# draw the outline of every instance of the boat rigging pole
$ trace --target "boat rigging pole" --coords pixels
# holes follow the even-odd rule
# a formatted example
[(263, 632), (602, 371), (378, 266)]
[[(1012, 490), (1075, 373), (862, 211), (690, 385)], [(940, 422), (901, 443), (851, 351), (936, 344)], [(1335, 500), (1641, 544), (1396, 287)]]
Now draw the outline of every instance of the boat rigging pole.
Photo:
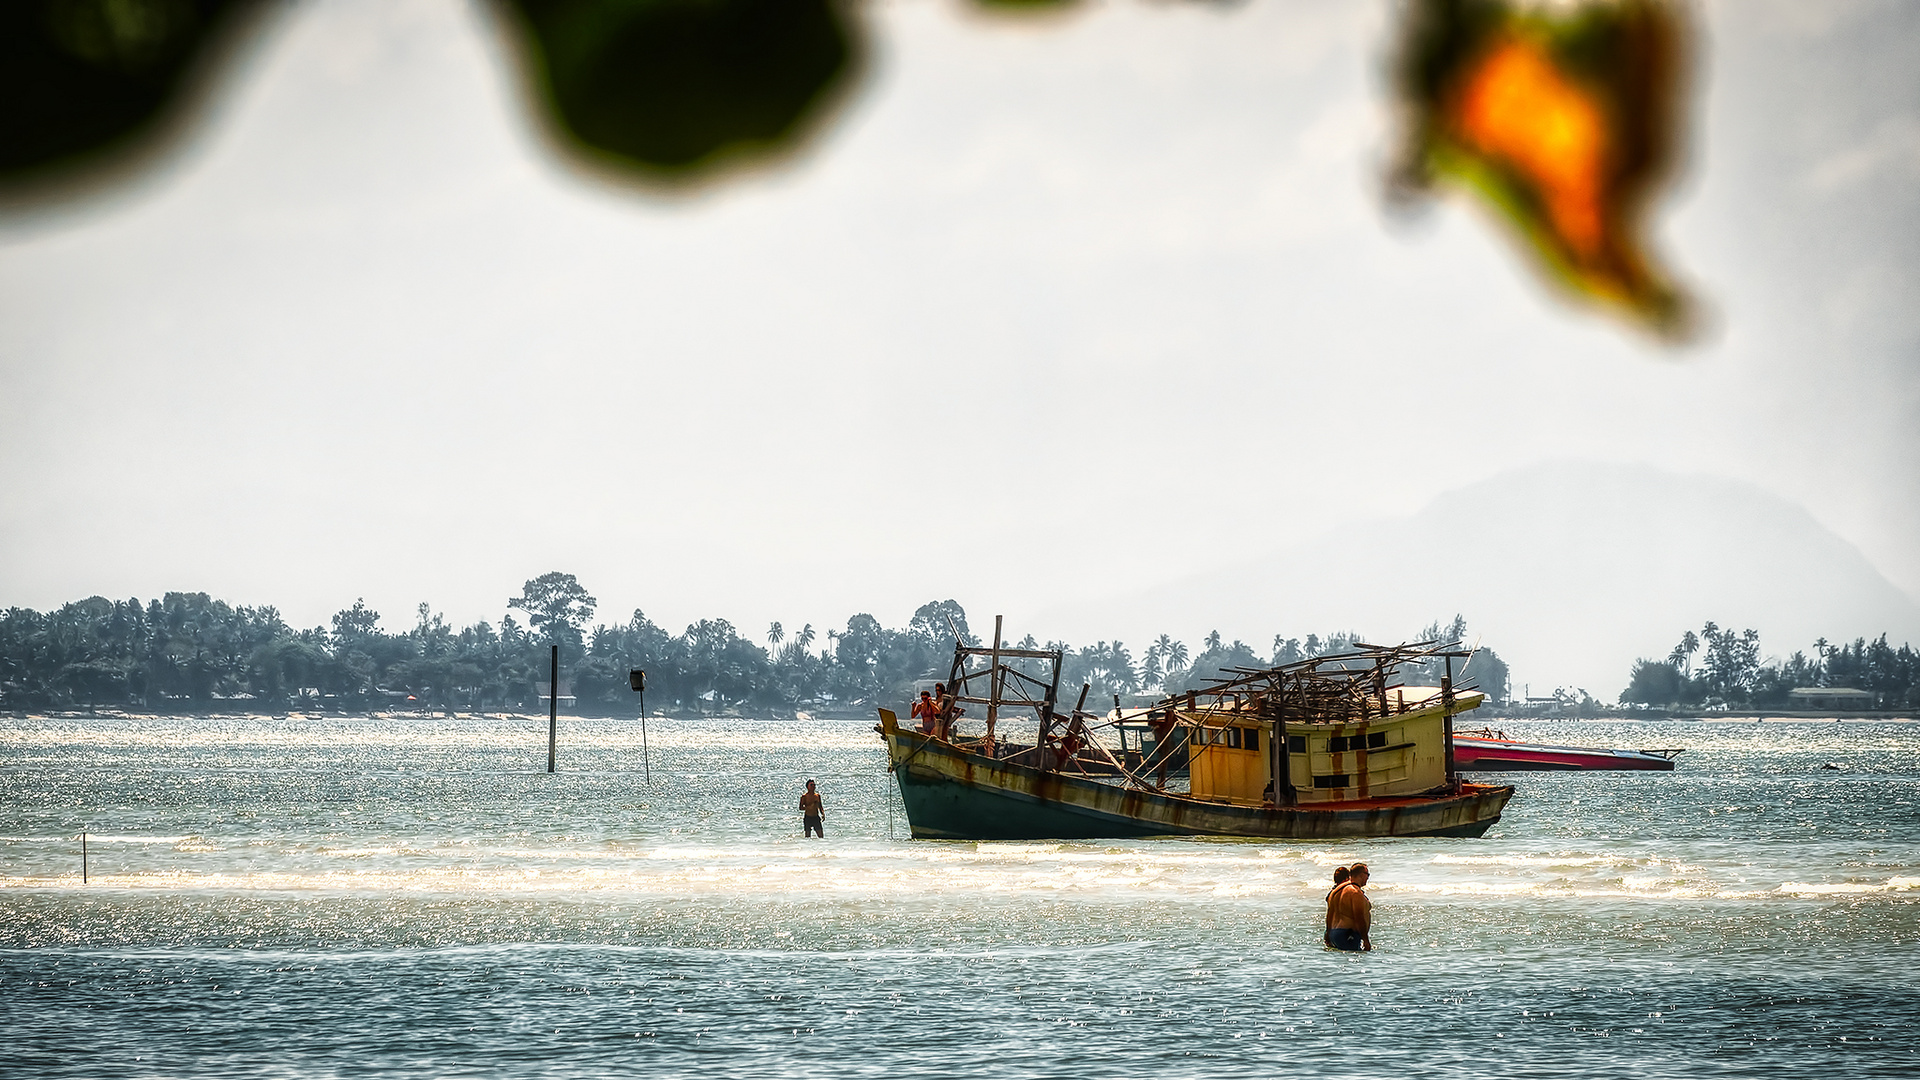
[(989, 756), (995, 756), (994, 738), (998, 712), (998, 706), (1003, 686), (1000, 651), (1002, 644), (1002, 628), (1003, 616), (996, 614), (989, 680), (989, 697), (986, 716), (987, 736), (986, 748)]

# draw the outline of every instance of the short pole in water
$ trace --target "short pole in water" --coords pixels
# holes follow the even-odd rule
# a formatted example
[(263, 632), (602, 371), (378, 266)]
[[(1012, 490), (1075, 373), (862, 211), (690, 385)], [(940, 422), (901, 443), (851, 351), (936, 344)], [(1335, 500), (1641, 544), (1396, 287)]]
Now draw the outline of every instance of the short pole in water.
[(558, 644), (551, 645), (549, 698), (550, 705), (549, 748), (547, 773), (555, 772), (557, 733), (558, 668)]
[(84, 830), (81, 836), (83, 863), (83, 885), (88, 882), (88, 868), (87, 863), (88, 857), (87, 838), (87, 834)]

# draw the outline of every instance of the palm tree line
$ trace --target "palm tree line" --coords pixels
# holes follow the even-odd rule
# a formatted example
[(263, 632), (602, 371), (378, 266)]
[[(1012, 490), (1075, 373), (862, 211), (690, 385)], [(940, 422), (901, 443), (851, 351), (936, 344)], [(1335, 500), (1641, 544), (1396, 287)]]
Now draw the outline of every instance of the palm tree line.
[[(120, 708), (155, 711), (504, 710), (544, 708), (550, 645), (561, 646), (560, 694), (573, 712), (629, 716), (636, 706), (628, 681), (629, 669), (646, 669), (649, 709), (676, 714), (790, 715), (803, 711), (858, 710), (907, 700), (919, 684), (948, 675), (956, 633), (971, 646), (981, 644), (960, 604), (950, 599), (923, 603), (903, 628), (887, 628), (870, 614), (854, 614), (841, 628), (789, 627), (775, 621), (754, 641), (725, 619), (702, 619), (671, 633), (637, 609), (623, 622), (591, 624), (598, 603), (573, 575), (555, 572), (529, 580), (498, 622), (454, 628), (423, 602), (406, 630), (382, 630), (382, 616), (359, 600), (332, 616), (330, 627), (292, 628), (272, 606), (232, 605), (203, 593), (170, 592), (152, 601), (86, 598), (44, 613), (16, 606), (0, 614), (0, 709)], [(1062, 685), (1070, 695), (1087, 683), (1092, 701), (1183, 692), (1232, 667), (1259, 667), (1342, 651), (1359, 638), (1354, 633), (1276, 637), (1264, 652), (1215, 631), (1195, 649), (1165, 633), (1156, 637), (1137, 655), (1119, 639), (1078, 646), (1026, 636), (1015, 647), (1062, 651)], [(1504, 698), (1507, 669), (1489, 649), (1474, 660), (1478, 686)], [(1466, 633), (1463, 620), (1427, 627), (1427, 636)]]
[(1874, 640), (1860, 637), (1850, 644), (1832, 644), (1823, 636), (1813, 643), (1813, 656), (1799, 649), (1783, 660), (1763, 660), (1758, 631), (1725, 627), (1708, 620), (1698, 634), (1688, 629), (1664, 659), (1638, 659), (1630, 670), (1628, 687), (1620, 693), (1620, 703), (1668, 706), (1784, 707), (1790, 703), (1790, 692), (1797, 688), (1849, 688), (1873, 693), (1880, 708), (1920, 709), (1920, 654), (1909, 645), (1892, 646), (1884, 633)]

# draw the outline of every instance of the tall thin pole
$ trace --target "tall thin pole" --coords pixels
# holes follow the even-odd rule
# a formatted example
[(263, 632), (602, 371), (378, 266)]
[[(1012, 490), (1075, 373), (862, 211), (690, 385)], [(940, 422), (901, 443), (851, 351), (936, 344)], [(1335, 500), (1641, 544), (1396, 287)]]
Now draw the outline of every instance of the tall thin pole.
[(87, 839), (87, 834), (84, 830), (81, 836), (83, 860), (83, 885), (87, 883), (88, 879), (88, 871), (87, 862), (88, 858)]
[(1275, 695), (1273, 712), (1274, 776), (1275, 803), (1280, 806), (1294, 806), (1297, 796), (1291, 781), (1291, 768), (1290, 749), (1286, 725), (1286, 699), (1284, 684)]
[(547, 773), (555, 772), (557, 733), (558, 668), (559, 646), (555, 643), (551, 648), (550, 671), (550, 709), (549, 748)]
[(651, 785), (650, 772), (650, 756), (648, 748), (646, 721), (647, 714), (644, 702), (644, 687), (639, 691), (641, 727), (643, 740), (643, 766), (647, 786)]
[(989, 756), (995, 756), (994, 737), (998, 705), (1001, 694), (1002, 682), (1000, 662), (1000, 652), (1002, 640), (1002, 616), (996, 615), (989, 684), (989, 699), (986, 718), (987, 732), (987, 752)]

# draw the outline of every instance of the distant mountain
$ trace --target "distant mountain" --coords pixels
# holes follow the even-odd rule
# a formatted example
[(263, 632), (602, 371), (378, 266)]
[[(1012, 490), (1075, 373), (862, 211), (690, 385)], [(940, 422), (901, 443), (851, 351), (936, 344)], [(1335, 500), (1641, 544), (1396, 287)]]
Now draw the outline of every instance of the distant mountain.
[(1718, 477), (1672, 473), (1646, 466), (1556, 462), (1514, 471), (1447, 493), (1413, 515), (1356, 524), (1250, 564), (1043, 614), (1037, 621), (1071, 640), (1117, 637), (1142, 644), (1164, 628), (1216, 629), (1266, 652), (1276, 631), (1292, 636), (1355, 629), (1375, 642), (1405, 640), (1429, 622), (1459, 613), (1512, 667), (1515, 692), (1579, 686), (1606, 701), (1617, 698), (1635, 657), (1664, 657), (1683, 632), (1707, 621), (1760, 631), (1764, 655), (1782, 657), (1824, 635), (1831, 640), (1888, 632), (1895, 641), (1920, 641), (1920, 605), (1874, 568), (1856, 548), (1819, 524), (1803, 508), (1751, 484)]

